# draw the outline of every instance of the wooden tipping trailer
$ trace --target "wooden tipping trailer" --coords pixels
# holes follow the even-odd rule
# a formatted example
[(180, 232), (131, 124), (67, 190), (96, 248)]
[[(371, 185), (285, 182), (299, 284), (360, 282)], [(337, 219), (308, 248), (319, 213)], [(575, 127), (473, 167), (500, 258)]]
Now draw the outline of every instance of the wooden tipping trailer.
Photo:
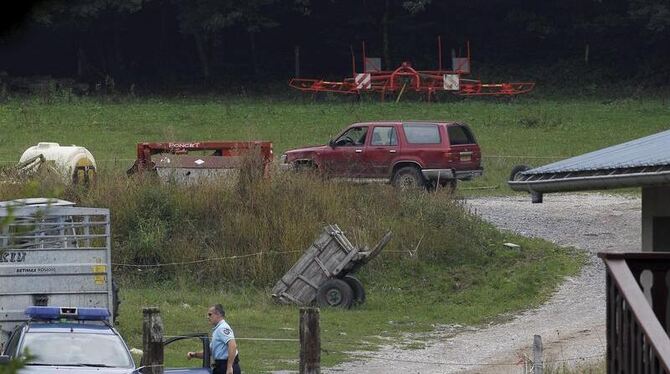
[(366, 247), (360, 249), (352, 244), (337, 225), (328, 225), (296, 263), (277, 283), (272, 291), (272, 296), (277, 302), (285, 304), (310, 305), (315, 303), (321, 306), (329, 306), (346, 308), (365, 302), (365, 293), (362, 283), (353, 274), (369, 261), (378, 255), (391, 238), (391, 231), (387, 232), (377, 245), (371, 251)]

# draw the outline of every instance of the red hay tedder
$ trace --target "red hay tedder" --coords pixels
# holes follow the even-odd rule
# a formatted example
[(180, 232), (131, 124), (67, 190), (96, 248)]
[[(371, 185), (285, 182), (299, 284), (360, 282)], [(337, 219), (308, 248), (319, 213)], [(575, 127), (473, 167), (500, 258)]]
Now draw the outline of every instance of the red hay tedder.
[(362, 44), (363, 64), (363, 73), (356, 72), (355, 57), (352, 51), (352, 68), (353, 76), (337, 82), (314, 79), (293, 78), (289, 83), (291, 87), (306, 92), (332, 92), (336, 93), (360, 95), (367, 92), (375, 92), (380, 94), (383, 101), (386, 94), (397, 94), (398, 100), (405, 91), (413, 91), (425, 94), (429, 102), (436, 92), (447, 92), (461, 96), (512, 96), (530, 92), (534, 88), (535, 82), (483, 83), (479, 80), (462, 78), (462, 76), (470, 74), (470, 48), (467, 42), (467, 55), (463, 57), (452, 57), (452, 70), (446, 70), (442, 68), (442, 55), (441, 38), (438, 36), (438, 70), (415, 70), (409, 62), (403, 62), (400, 67), (392, 71), (380, 69), (380, 59), (367, 58), (365, 52), (365, 43)]

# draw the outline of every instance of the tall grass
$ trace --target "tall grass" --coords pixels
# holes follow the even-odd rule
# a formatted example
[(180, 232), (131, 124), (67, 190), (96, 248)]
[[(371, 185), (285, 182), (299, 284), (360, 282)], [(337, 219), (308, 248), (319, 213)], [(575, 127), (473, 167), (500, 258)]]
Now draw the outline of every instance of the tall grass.
[[(111, 211), (113, 234), (113, 259), (116, 273), (132, 278), (138, 276), (164, 280), (190, 279), (195, 281), (218, 280), (231, 284), (269, 286), (285, 272), (328, 224), (338, 224), (353, 242), (360, 246), (372, 246), (390, 229), (395, 237), (387, 248), (386, 260), (371, 263), (370, 272), (382, 274), (387, 268), (401, 265), (408, 271), (419, 271), (428, 264), (441, 266), (458, 274), (463, 266), (486, 268), (508, 262), (531, 260), (542, 253), (504, 251), (500, 249), (501, 234), (474, 217), (465, 213), (460, 203), (445, 191), (439, 190), (435, 193), (413, 192), (400, 192), (387, 185), (355, 185), (325, 180), (314, 174), (277, 173), (270, 178), (245, 178), (243, 172), (234, 182), (219, 180), (186, 185), (162, 181), (148, 173), (129, 178), (117, 172), (102, 173), (92, 188), (65, 187), (51, 179), (33, 179), (21, 184), (0, 184), (0, 195), (3, 199), (37, 196), (55, 196), (75, 201), (82, 206), (108, 207)], [(466, 287), (474, 277), (464, 273), (453, 285), (454, 290)]]

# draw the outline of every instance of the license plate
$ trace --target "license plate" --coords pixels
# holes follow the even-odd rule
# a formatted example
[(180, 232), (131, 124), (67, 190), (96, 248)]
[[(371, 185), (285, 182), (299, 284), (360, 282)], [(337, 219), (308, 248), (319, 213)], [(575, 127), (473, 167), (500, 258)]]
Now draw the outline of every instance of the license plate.
[(472, 157), (472, 152), (464, 152), (460, 153), (460, 161), (471, 161)]

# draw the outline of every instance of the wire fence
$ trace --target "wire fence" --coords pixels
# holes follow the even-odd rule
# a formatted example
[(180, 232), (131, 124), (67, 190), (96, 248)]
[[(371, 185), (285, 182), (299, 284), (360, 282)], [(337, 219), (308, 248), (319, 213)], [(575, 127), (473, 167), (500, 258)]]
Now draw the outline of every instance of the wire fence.
[[(279, 255), (295, 253), (303, 253), (303, 250), (294, 250), (290, 251), (263, 251), (241, 255), (235, 255), (220, 257), (215, 257), (189, 261), (164, 263), (148, 264), (140, 264), (124, 263), (112, 262), (112, 266), (138, 268), (156, 268), (172, 266), (180, 266), (198, 264), (209, 262), (224, 261), (270, 255)], [(385, 250), (384, 253), (396, 253), (405, 254), (411, 257), (416, 256), (416, 252), (409, 250)]]
[(112, 266), (141, 268), (155, 268), (171, 266), (179, 266), (197, 264), (208, 262), (224, 261), (238, 259), (268, 255), (274, 255), (305, 252), (301, 250), (294, 250), (292, 251), (262, 251), (254, 253), (241, 255), (235, 255), (220, 257), (215, 257), (204, 259), (180, 262), (149, 264), (116, 263), (112, 262)]

